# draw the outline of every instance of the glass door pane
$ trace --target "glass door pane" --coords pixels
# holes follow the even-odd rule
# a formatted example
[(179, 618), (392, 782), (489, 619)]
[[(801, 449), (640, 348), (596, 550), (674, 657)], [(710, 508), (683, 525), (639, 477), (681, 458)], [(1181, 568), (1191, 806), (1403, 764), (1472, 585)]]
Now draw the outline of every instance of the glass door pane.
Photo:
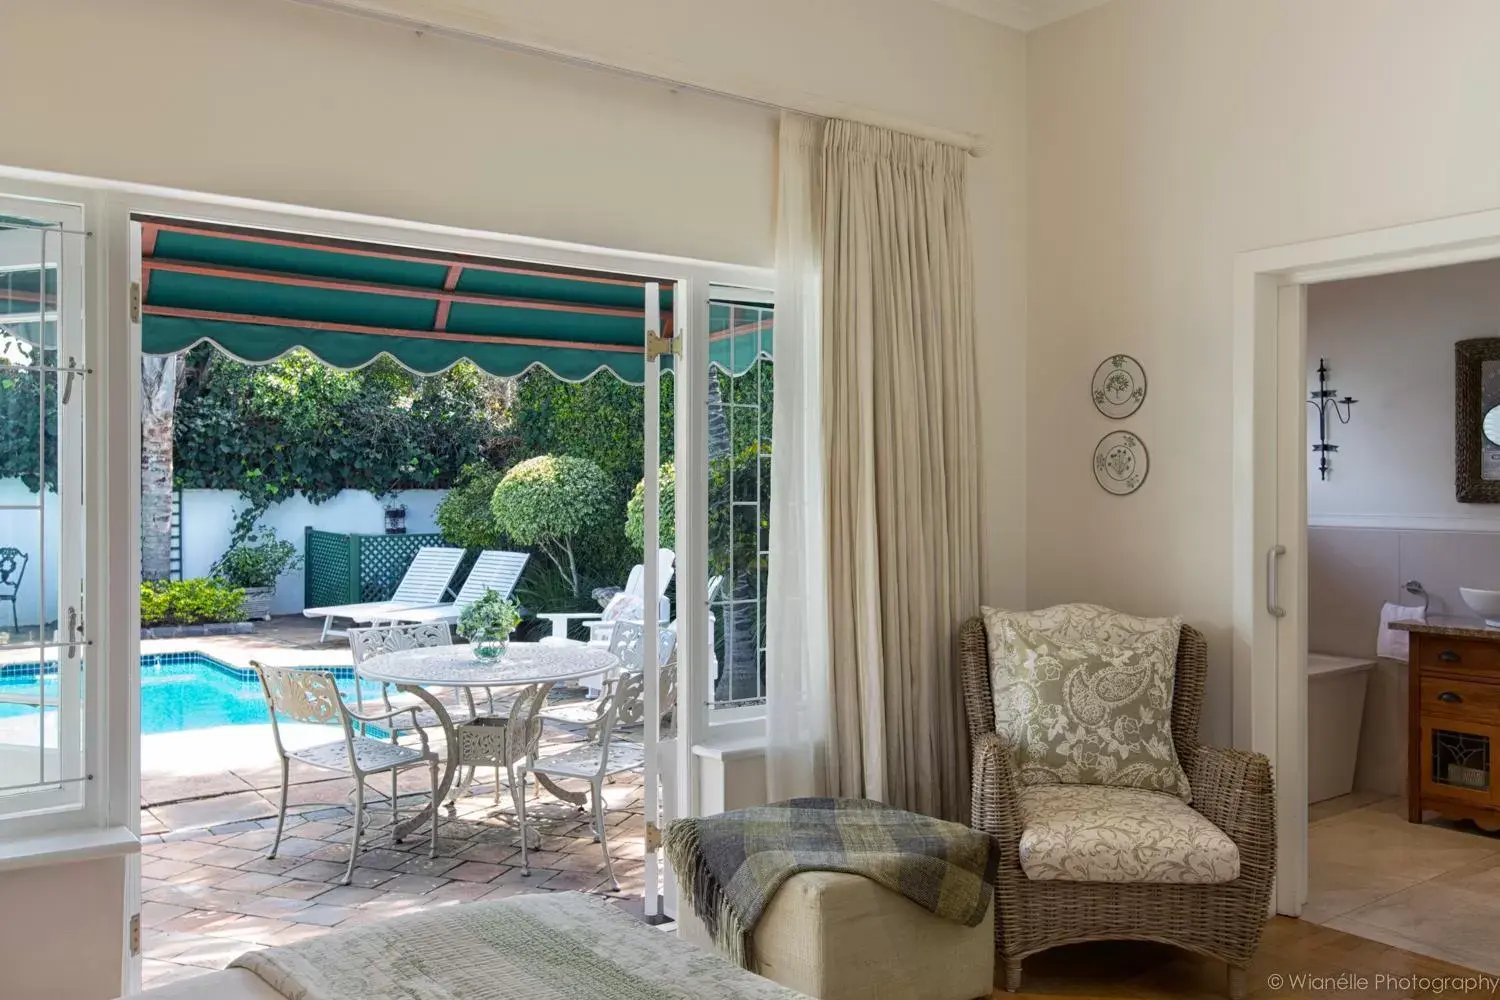
[(769, 301), (740, 290), (725, 290), (710, 302), (709, 380), (707, 397), (710, 609), (713, 617), (713, 671), (709, 691), (715, 708), (748, 707), (765, 703), (765, 592), (768, 568), (772, 410), (775, 368), (772, 359), (772, 308)]
[(68, 226), (68, 208), (0, 198), (0, 813), (77, 804), (82, 780), (82, 647), (70, 641), (81, 629), (83, 351), (82, 346), (81, 225)]

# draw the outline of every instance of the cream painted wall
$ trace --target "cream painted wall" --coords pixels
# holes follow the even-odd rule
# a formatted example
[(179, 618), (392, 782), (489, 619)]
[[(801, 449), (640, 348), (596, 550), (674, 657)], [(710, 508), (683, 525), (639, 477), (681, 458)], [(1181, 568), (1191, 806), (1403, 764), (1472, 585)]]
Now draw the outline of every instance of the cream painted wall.
[[(767, 109), (462, 40), (415, 32), (346, 13), (277, 0), (3, 0), (0, 11), (0, 163), (431, 222), (757, 265), (773, 263), (775, 116)], [(1018, 387), (1026, 354), (1026, 56), (1024, 35), (935, 3), (900, 0), (769, 0), (751, 7), (729, 0), (645, 0), (627, 5), (605, 0), (356, 0), (477, 34), (498, 35), (729, 92), (775, 90), (984, 136), (992, 152), (970, 162), (981, 369), (1004, 371)], [(983, 398), (987, 601), (1010, 604), (1023, 601), (1025, 552), (1025, 398), (1017, 389)]]
[[(1085, 598), (1149, 613), (1179, 612), (1208, 632), (1212, 662), (1204, 735), (1226, 741), (1230, 733), (1231, 522), (1231, 346), (1233, 257), (1239, 251), (1500, 206), (1500, 123), (1491, 106), (1500, 85), (1500, 6), (1486, 0), (1451, 0), (1439, 5), (1386, 0), (1117, 0), (1029, 35), (1028, 66), (1030, 166), (1028, 400), (1028, 593), (1032, 605)], [(1140, 413), (1124, 423), (1148, 442), (1153, 462), (1149, 481), (1134, 497), (1108, 497), (1093, 482), (1088, 458), (1098, 437), (1120, 425), (1096, 414), (1086, 397), (1090, 374), (1102, 356), (1120, 350), (1137, 356), (1150, 374), (1150, 393)]]
[[(1330, 440), (1341, 449), (1330, 457), (1330, 479), (1319, 482), (1316, 456), (1310, 456), (1308, 498), (1310, 519), (1347, 517), (1353, 524), (1376, 516), (1385, 527), (1470, 526), (1475, 530), (1500, 530), (1500, 505), (1459, 503), (1454, 497), (1454, 342), (1468, 338), (1500, 336), (1500, 261), (1493, 260), (1310, 286), (1307, 298), (1308, 387), (1315, 388), (1318, 357), (1327, 357), (1332, 387), (1359, 400), (1347, 426), (1330, 417)], [(1316, 419), (1309, 406), (1309, 438), (1316, 441)]]
[(4, 926), (0, 994), (10, 1000), (110, 1000), (121, 994), (123, 932), (120, 916), (124, 911), (126, 859), (117, 856), (0, 872), (0, 925)]

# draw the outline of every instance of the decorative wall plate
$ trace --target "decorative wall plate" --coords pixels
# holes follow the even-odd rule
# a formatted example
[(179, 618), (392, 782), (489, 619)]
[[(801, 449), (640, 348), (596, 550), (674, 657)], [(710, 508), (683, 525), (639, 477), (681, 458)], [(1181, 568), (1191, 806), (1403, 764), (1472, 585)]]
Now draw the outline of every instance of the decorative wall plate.
[(1105, 359), (1096, 369), (1092, 383), (1092, 397), (1097, 410), (1110, 419), (1121, 419), (1129, 416), (1137, 411), (1146, 397), (1147, 381), (1143, 368), (1134, 358), (1123, 354), (1117, 354)]
[(1095, 447), (1093, 460), (1094, 474), (1099, 484), (1106, 492), (1119, 496), (1127, 495), (1136, 491), (1146, 480), (1149, 470), (1149, 454), (1145, 445), (1137, 436), (1127, 431), (1116, 431), (1104, 436)]

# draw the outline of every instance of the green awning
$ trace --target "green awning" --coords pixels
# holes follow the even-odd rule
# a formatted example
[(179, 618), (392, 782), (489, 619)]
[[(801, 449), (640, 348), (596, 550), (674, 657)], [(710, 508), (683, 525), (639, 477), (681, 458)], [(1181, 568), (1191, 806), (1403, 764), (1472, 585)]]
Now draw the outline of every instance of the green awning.
[[(386, 353), (413, 371), (431, 375), (465, 358), (496, 375), (511, 376), (539, 364), (561, 378), (578, 381), (604, 368), (629, 383), (643, 380), (643, 278), (396, 247), (151, 218), (143, 221), (143, 350), (149, 354), (176, 353), (206, 340), (245, 362), (263, 363), (301, 346), (336, 368), (356, 368)], [(710, 334), (712, 362), (739, 374), (770, 350), (770, 310), (764, 307), (714, 303)], [(671, 284), (664, 280), (660, 307), (665, 318), (672, 309)]]

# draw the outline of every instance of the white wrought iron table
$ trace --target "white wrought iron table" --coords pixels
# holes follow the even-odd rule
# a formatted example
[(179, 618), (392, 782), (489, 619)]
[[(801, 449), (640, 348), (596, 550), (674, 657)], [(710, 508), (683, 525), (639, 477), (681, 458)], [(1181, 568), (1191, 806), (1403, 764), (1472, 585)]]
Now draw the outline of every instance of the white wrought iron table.
[[(505, 654), (496, 663), (483, 663), (474, 656), (469, 645), (453, 645), (400, 650), (371, 657), (357, 666), (358, 675), (369, 680), (387, 683), (418, 698), (432, 709), (443, 728), (447, 748), (437, 798), (415, 816), (402, 821), (395, 831), (400, 838), (424, 825), (451, 790), (458, 764), (456, 728), (445, 706), (425, 687), (466, 688), (516, 687), (546, 683), (556, 683), (605, 673), (620, 666), (620, 659), (610, 652), (575, 641), (555, 641), (547, 643), (510, 643)], [(538, 779), (554, 796), (576, 805), (585, 800), (585, 794), (566, 791), (539, 774)]]

